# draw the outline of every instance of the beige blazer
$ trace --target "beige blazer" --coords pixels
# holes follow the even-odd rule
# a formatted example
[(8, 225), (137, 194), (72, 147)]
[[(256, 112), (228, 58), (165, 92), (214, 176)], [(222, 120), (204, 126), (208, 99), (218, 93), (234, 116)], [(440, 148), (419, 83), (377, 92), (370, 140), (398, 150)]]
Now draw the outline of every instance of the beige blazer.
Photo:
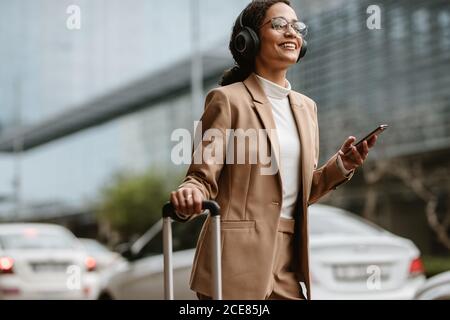
[[(264, 299), (270, 285), (272, 266), (275, 254), (275, 242), (282, 204), (282, 184), (280, 174), (266, 175), (261, 173), (260, 169), (265, 166), (258, 159), (258, 163), (230, 164), (226, 161), (209, 164), (191, 164), (181, 187), (189, 186), (198, 188), (206, 199), (215, 199), (221, 207), (222, 269), (223, 299)], [(318, 169), (319, 149), (319, 135), (316, 103), (311, 99), (293, 90), (289, 94), (290, 105), (295, 118), (301, 143), (301, 167), (300, 188), (295, 215), (296, 225), (295, 255), (297, 259), (296, 268), (299, 279), (305, 283), (308, 299), (310, 299), (310, 287), (308, 247), (308, 206), (345, 181), (349, 180), (352, 175), (345, 177), (337, 166), (336, 154)], [(209, 128), (216, 128), (226, 136), (226, 129), (275, 129), (275, 124), (272, 114), (272, 108), (255, 75), (251, 74), (245, 81), (236, 83), (211, 90), (206, 97), (204, 112), (201, 119), (202, 133)], [(209, 219), (207, 219), (201, 231), (197, 246), (190, 282), (192, 290), (212, 297), (211, 260), (211, 248)], [(197, 145), (194, 152), (213, 144), (219, 144), (225, 149), (230, 146), (228, 141), (215, 138)], [(274, 150), (275, 160), (279, 163), (279, 143), (276, 135), (268, 137), (270, 150)]]

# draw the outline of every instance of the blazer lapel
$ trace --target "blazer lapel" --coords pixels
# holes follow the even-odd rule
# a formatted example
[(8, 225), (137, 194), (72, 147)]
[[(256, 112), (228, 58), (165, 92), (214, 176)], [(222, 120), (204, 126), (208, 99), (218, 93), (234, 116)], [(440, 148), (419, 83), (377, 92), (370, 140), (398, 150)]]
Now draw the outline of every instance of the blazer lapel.
[[(314, 158), (313, 160), (314, 152), (313, 129), (307, 110), (304, 105), (299, 95), (291, 91), (289, 94), (290, 105), (297, 127), (301, 145), (301, 160), (300, 158), (301, 166), (301, 170), (300, 174), (302, 178), (302, 183), (304, 187), (309, 185), (307, 182), (311, 180), (312, 176), (312, 169)], [(305, 193), (306, 189), (303, 187), (303, 197), (306, 197)]]
[[(271, 153), (274, 155), (277, 167), (278, 169), (280, 162), (279, 155), (280, 150), (277, 131), (273, 131), (277, 128), (276, 127), (272, 112), (272, 106), (270, 102), (267, 98), (254, 73), (252, 73), (244, 82), (253, 99), (253, 108), (259, 116), (264, 127), (267, 131), (268, 136), (271, 146)], [(281, 177), (278, 170), (277, 174), (278, 174), (281, 186)]]

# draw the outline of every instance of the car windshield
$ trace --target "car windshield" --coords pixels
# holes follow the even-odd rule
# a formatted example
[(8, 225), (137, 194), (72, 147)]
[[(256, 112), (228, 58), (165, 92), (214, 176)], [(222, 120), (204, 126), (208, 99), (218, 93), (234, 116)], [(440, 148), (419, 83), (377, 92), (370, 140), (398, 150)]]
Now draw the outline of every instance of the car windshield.
[(378, 235), (384, 230), (367, 222), (360, 218), (345, 213), (341, 214), (333, 214), (335, 213), (326, 214), (316, 213), (318, 214), (310, 213), (309, 228), (310, 234), (315, 235), (337, 234), (350, 235)]
[(30, 229), (22, 232), (0, 234), (0, 247), (4, 249), (15, 250), (42, 249), (72, 249), (76, 248), (76, 244), (73, 238), (69, 235), (62, 232), (40, 232), (34, 229)]

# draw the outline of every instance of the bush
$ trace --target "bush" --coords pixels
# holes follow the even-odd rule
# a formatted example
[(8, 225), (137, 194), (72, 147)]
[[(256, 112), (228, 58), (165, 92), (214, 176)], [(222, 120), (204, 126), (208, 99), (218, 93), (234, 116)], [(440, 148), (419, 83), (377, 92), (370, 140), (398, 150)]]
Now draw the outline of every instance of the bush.
[(181, 179), (177, 177), (169, 177), (152, 170), (143, 175), (119, 174), (113, 178), (111, 183), (102, 190), (101, 195), (101, 200), (97, 207), (97, 216), (102, 224), (107, 224), (110, 230), (119, 234), (120, 241), (128, 240), (143, 233), (151, 226), (161, 218), (161, 209), (163, 205), (169, 198), (169, 194)]
[(424, 256), (422, 257), (425, 269), (426, 274), (427, 278), (443, 272), (448, 271), (450, 270), (450, 257), (438, 256)]

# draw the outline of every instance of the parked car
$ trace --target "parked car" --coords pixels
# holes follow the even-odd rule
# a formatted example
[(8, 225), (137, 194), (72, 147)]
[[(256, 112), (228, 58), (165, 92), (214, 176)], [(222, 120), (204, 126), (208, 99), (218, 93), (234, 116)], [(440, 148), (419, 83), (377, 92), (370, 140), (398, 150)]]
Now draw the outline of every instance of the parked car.
[(128, 263), (120, 254), (109, 249), (98, 241), (94, 239), (83, 238), (79, 238), (88, 255), (96, 260), (96, 264), (93, 276), (96, 276), (98, 285), (93, 289), (92, 296), (95, 299), (99, 299), (103, 289), (106, 285), (111, 274), (115, 273), (116, 270), (122, 267), (122, 265)]
[(94, 239), (84, 238), (79, 238), (88, 255), (94, 258), (96, 262), (96, 272), (103, 272), (109, 270), (107, 269), (114, 268), (118, 264), (123, 263), (125, 260), (120, 254), (109, 249), (104, 245)]
[[(312, 283), (312, 299), (412, 299), (416, 291), (425, 281), (424, 272), (419, 251), (412, 241), (395, 235), (356, 215), (335, 207), (317, 204), (310, 207), (309, 216), (310, 248), (310, 264)], [(161, 233), (162, 223), (159, 222), (134, 244), (126, 254), (129, 260), (125, 267), (111, 276), (102, 296), (114, 299), (163, 299), (163, 273), (162, 238)], [(189, 288), (189, 277), (195, 250), (195, 241), (188, 244), (179, 238), (187, 230), (175, 230), (184, 224), (174, 223), (174, 236), (179, 239), (174, 245), (173, 263), (174, 267), (175, 299), (196, 299), (195, 295)], [(197, 223), (195, 231), (191, 230), (189, 234), (198, 234), (200, 222), (193, 221), (187, 224)], [(185, 245), (180, 247), (180, 243)]]
[(310, 264), (312, 287), (312, 299), (412, 299), (416, 291), (425, 281), (424, 270), (419, 251), (412, 241), (395, 235), (354, 214), (338, 208), (322, 205), (316, 205), (311, 207), (309, 223), (311, 260)]
[(419, 300), (450, 300), (450, 271), (447, 271), (436, 275), (428, 279), (418, 290), (415, 295), (414, 299)]
[(97, 277), (93, 274), (95, 269), (96, 260), (87, 255), (80, 241), (68, 230), (61, 226), (49, 224), (6, 223), (0, 225), (0, 299), (92, 299), (94, 292), (98, 291)]

